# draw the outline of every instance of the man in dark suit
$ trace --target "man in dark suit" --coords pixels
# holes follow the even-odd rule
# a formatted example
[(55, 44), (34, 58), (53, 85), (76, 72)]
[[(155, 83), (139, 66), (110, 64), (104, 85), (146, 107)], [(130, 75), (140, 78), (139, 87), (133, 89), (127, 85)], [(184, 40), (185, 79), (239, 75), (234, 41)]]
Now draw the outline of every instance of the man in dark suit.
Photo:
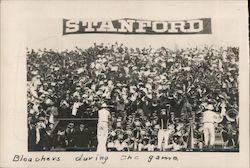
[(150, 100), (151, 99), (149, 99), (146, 97), (145, 96), (141, 104), (144, 115), (148, 116), (149, 118), (152, 114), (153, 109), (152, 104)]
[(75, 135), (75, 145), (78, 147), (83, 147), (87, 148), (89, 145), (90, 139), (90, 135), (88, 130), (86, 129), (84, 124), (80, 124), (78, 129), (76, 130)]
[(70, 122), (65, 130), (65, 138), (66, 146), (69, 147), (73, 147), (75, 142), (75, 134), (74, 123)]

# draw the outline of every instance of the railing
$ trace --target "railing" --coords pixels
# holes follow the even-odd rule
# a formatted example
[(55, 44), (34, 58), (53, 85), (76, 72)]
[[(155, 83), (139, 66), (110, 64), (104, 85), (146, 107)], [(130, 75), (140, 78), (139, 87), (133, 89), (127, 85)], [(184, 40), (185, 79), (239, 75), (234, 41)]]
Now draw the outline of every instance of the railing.
[(55, 120), (62, 121), (94, 121), (99, 119), (97, 118), (58, 118)]

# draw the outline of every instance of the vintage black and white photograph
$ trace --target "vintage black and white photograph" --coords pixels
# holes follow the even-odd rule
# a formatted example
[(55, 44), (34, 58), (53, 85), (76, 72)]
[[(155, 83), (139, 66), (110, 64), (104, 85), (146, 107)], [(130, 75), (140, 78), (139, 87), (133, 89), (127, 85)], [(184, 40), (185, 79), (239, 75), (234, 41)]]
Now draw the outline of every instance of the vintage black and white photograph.
[[(73, 49), (58, 52), (49, 48), (45, 48), (37, 50), (27, 48), (27, 91), (28, 101), (27, 105), (28, 113), (28, 151), (35, 151), (79, 151), (137, 151), (209, 151), (213, 152), (222, 151), (235, 152), (239, 151), (239, 93), (238, 89), (239, 67), (239, 46), (214, 47), (213, 45), (201, 45), (194, 47), (185, 47), (179, 46), (170, 50), (167, 45), (157, 48), (151, 47), (152, 43), (142, 47), (135, 46), (129, 47), (118, 41), (112, 44), (104, 42), (96, 44), (94, 40), (92, 45), (86, 48), (81, 48), (77, 46)], [(178, 33), (193, 32), (198, 33), (206, 29), (211, 30), (205, 19), (199, 20), (172, 22), (157, 22), (127, 19), (98, 22), (97, 26), (91, 21), (81, 23), (83, 32), (92, 29), (93, 33), (101, 29), (104, 33), (118, 30), (113, 33), (121, 31), (126, 32), (147, 32), (151, 29), (151, 33), (163, 32), (174, 32)], [(67, 21), (65, 29), (73, 33), (77, 22)], [(208, 26), (203, 29), (202, 25)]]
[(249, 164), (249, 66), (248, 9), (246, 0), (169, 1), (79, 1), (9, 1), (3, 0), (0, 5), (1, 17), (1, 68), (0, 143), (0, 167), (110, 167), (143, 167), (228, 168), (246, 168)]

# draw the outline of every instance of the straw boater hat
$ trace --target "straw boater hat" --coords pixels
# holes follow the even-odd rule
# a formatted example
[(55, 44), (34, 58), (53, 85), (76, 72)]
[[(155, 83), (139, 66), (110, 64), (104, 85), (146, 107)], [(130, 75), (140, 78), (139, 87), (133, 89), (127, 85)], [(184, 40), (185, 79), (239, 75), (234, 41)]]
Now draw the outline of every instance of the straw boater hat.
[(145, 124), (146, 128), (147, 127), (151, 126), (151, 124), (148, 120)]
[(46, 105), (54, 105), (54, 102), (50, 99), (46, 99), (45, 102)]
[(108, 108), (107, 104), (105, 103), (104, 102), (101, 106), (101, 108)]
[(154, 126), (155, 129), (159, 129), (160, 127), (158, 124)]
[(115, 131), (111, 131), (110, 135), (113, 136), (117, 135), (116, 134), (116, 132)]
[(214, 109), (212, 104), (210, 104), (206, 106), (206, 109), (211, 110), (213, 110)]

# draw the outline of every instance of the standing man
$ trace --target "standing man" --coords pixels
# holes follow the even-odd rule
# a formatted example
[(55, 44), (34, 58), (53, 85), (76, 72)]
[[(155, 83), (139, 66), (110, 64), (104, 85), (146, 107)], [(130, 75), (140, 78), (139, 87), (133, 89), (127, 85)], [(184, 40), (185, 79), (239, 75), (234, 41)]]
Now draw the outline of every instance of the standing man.
[(161, 110), (159, 118), (158, 123), (160, 127), (160, 128), (158, 132), (158, 142), (157, 149), (160, 151), (162, 151), (162, 145), (164, 139), (164, 146), (163, 151), (165, 151), (165, 149), (166, 149), (168, 145), (169, 135), (171, 131), (169, 128), (168, 130), (168, 128), (170, 117), (165, 108), (161, 109)]
[(97, 152), (106, 152), (107, 149), (106, 146), (108, 135), (108, 123), (110, 116), (110, 112), (108, 111), (108, 107), (106, 103), (104, 103), (101, 105), (101, 109), (98, 112), (98, 117), (97, 134), (98, 145), (97, 148)]
[(214, 147), (215, 137), (215, 128), (214, 123), (217, 122), (221, 122), (223, 118), (224, 114), (224, 113), (223, 109), (222, 112), (219, 114), (218, 114), (211, 110), (215, 109), (214, 108), (212, 104), (208, 104), (206, 108), (207, 109), (203, 114), (204, 131), (205, 147), (212, 148)]

